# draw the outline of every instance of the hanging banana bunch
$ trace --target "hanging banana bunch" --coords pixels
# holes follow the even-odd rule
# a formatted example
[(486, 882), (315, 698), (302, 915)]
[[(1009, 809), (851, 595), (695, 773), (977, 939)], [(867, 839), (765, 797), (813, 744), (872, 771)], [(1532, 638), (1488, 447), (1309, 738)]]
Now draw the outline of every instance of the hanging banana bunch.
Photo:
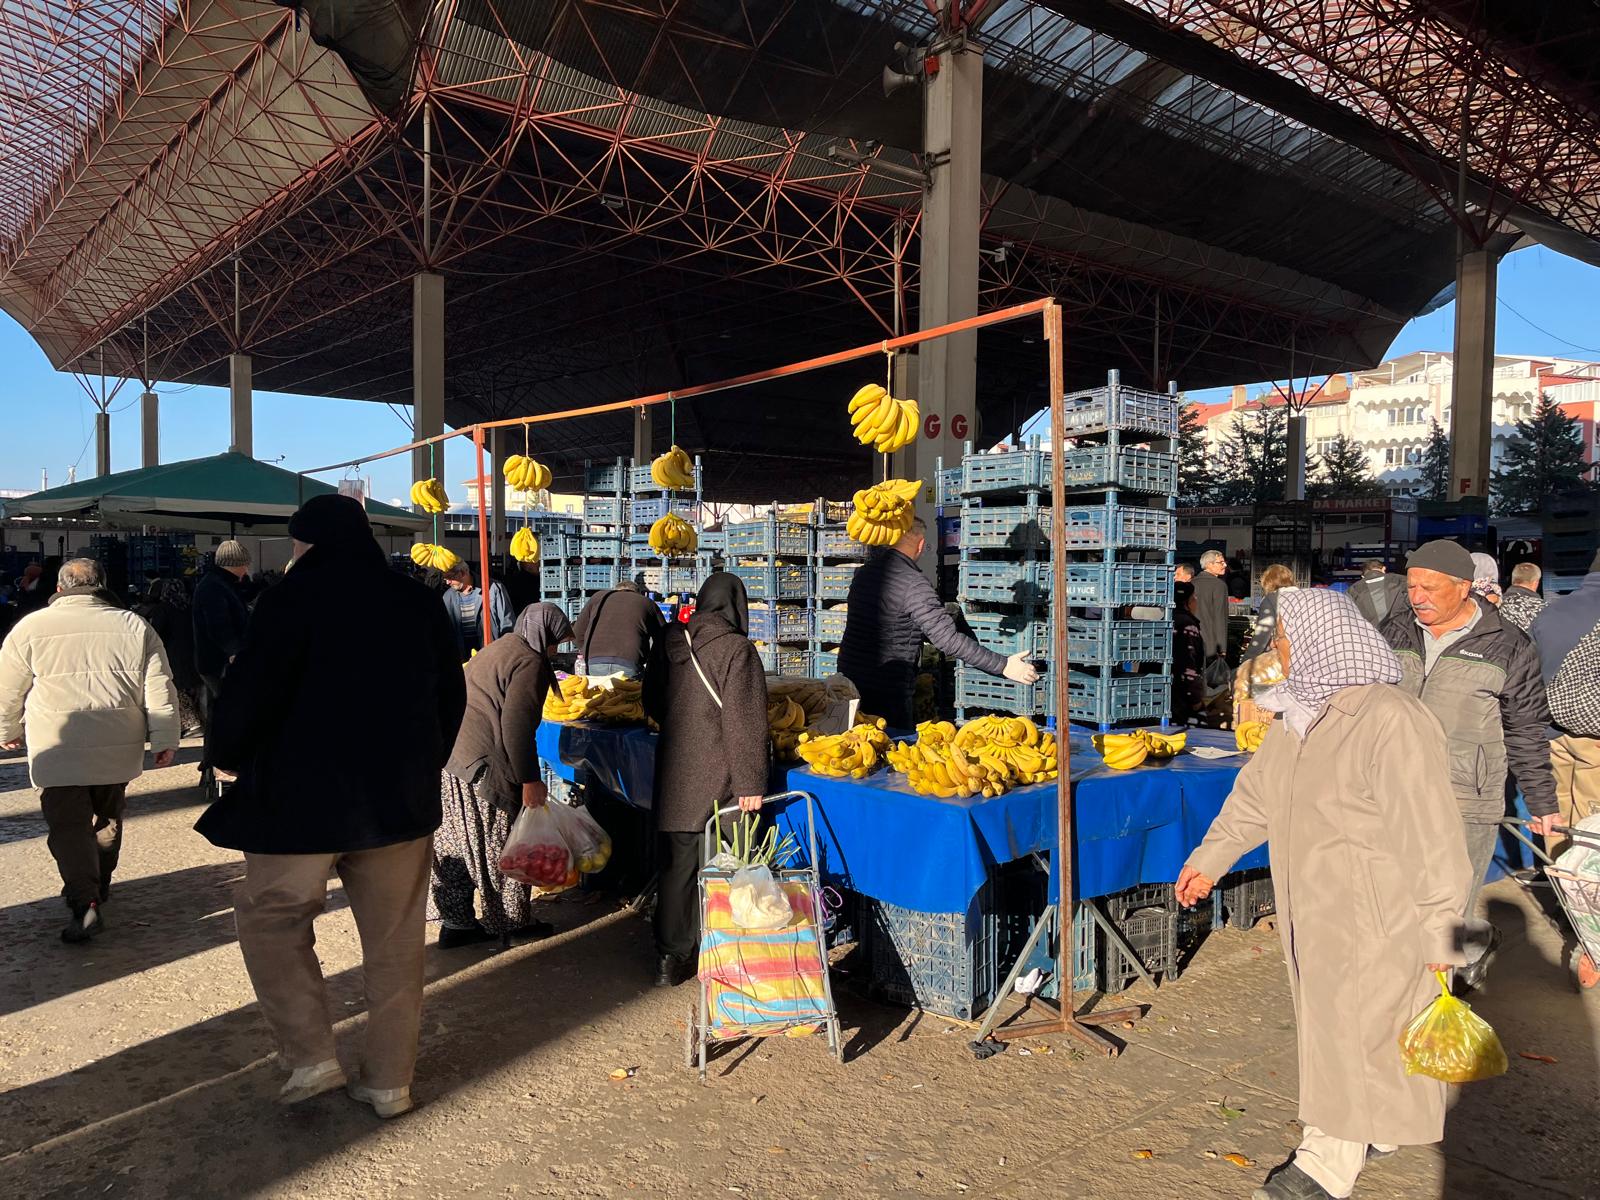
[(847, 522), (847, 534), (853, 540), (869, 546), (891, 546), (911, 528), (915, 516), (914, 503), (922, 488), (921, 481), (889, 480), (854, 493), (854, 510)]
[(411, 503), (425, 512), (432, 514), (444, 513), (449, 508), (449, 501), (443, 486), (436, 477), (415, 482), (411, 487), (410, 494)]
[(648, 542), (652, 549), (664, 558), (676, 557), (694, 554), (698, 546), (698, 538), (693, 526), (676, 514), (669, 512), (652, 524), (648, 537)]
[(511, 541), (509, 549), (511, 556), (519, 562), (534, 562), (540, 558), (540, 546), (537, 538), (527, 526), (517, 530)]
[(886, 454), (900, 450), (915, 441), (920, 425), (920, 409), (917, 401), (895, 399), (880, 384), (872, 383), (860, 388), (849, 403), (849, 413), (855, 435), (860, 443)]
[(655, 459), (651, 466), (651, 477), (657, 486), (670, 490), (692, 490), (695, 485), (693, 461), (681, 447), (675, 444), (668, 451)]
[(459, 563), (459, 557), (448, 549), (442, 546), (426, 543), (414, 543), (409, 553), (414, 564), (424, 569), (433, 569), (446, 573)]
[(524, 455), (513, 455), (506, 460), (505, 473), (508, 484), (513, 490), (526, 493), (541, 491), (550, 487), (553, 479), (552, 473), (547, 466)]

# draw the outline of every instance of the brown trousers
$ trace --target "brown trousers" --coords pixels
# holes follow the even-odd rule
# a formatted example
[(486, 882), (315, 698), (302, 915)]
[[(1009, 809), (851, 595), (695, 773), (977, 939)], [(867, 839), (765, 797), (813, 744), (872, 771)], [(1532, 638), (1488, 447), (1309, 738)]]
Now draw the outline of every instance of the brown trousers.
[(127, 784), (57, 786), (40, 789), (41, 808), (48, 827), (47, 843), (63, 881), (63, 898), (76, 913), (99, 899), (104, 889), (108, 888), (119, 858)]
[(365, 1085), (384, 1090), (410, 1086), (417, 1052), (424, 984), (424, 911), (431, 864), (431, 836), (372, 850), (340, 854), (279, 855), (245, 854), (246, 876), (235, 895), (236, 923), (245, 963), (263, 1012), (278, 1041), (283, 1059), (291, 1069), (316, 1065), (337, 1056), (323, 977), (315, 951), (314, 918), (324, 910), (327, 879), (336, 872), (344, 887), (361, 939), (368, 1018), (360, 1078)]
[[(1564, 735), (1550, 741), (1551, 763), (1555, 779), (1559, 809), (1565, 825), (1570, 826), (1600, 810), (1600, 739)], [(1570, 844), (1570, 839), (1558, 835), (1547, 843), (1547, 853), (1553, 858), (1558, 857)]]

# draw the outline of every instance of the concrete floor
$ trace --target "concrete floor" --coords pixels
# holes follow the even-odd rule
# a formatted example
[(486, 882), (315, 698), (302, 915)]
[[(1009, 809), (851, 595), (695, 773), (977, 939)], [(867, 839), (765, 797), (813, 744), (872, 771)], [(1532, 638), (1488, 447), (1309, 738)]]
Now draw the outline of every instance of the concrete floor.
[[(428, 954), (429, 986), (414, 1114), (386, 1124), (337, 1093), (285, 1111), (270, 1102), (282, 1078), (235, 946), (230, 891), (243, 866), (195, 835), (194, 749), (136, 783), (107, 934), (85, 947), (65, 947), (56, 936), (64, 915), (36, 801), (17, 755), (0, 760), (0, 1196), (173, 1197), (739, 1196), (752, 1198), (965, 1196), (1106, 1198), (1244, 1196), (1298, 1141), (1294, 1037), (1277, 937), (1265, 929), (1214, 934), (1179, 982), (1126, 996), (1149, 1006), (1117, 1061), (1087, 1056), (1062, 1036), (975, 1062), (964, 1026), (840, 994), (849, 1061), (837, 1067), (820, 1042), (782, 1041), (732, 1047), (716, 1057), (706, 1086), (681, 1065), (688, 992), (649, 988), (647, 928), (606, 898), (579, 894), (549, 906), (560, 936), (502, 954), (481, 948)], [(1411, 1149), (1369, 1167), (1355, 1195), (1366, 1198), (1600, 1196), (1598, 994), (1578, 995), (1560, 964), (1561, 939), (1533, 901), (1511, 882), (1485, 892), (1506, 944), (1477, 1010), (1497, 1028), (1512, 1059), (1508, 1076), (1461, 1090), (1443, 1146)], [(363, 1024), (356, 938), (335, 882), (316, 934), (350, 1058)], [(637, 1070), (623, 1083), (608, 1077), (619, 1066)]]

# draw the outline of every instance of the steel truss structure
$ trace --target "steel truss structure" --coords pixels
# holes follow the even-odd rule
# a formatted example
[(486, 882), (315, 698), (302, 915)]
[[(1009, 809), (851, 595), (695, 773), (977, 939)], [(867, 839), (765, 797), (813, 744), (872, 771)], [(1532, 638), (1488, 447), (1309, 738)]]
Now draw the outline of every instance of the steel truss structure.
[[(1478, 5), (1396, 0), (963, 0), (941, 19), (927, 0), (442, 0), (431, 8), (409, 101), (377, 112), (335, 52), (317, 47), (293, 10), (248, 0), (35, 0), (0, 10), (0, 299), (61, 367), (141, 378), (221, 382), (230, 352), (251, 353), (258, 388), (407, 403), (411, 392), (409, 278), (421, 269), (447, 275), (448, 418), (461, 423), (630, 394), (785, 361), (800, 341), (848, 342), (915, 325), (920, 197), (916, 90), (884, 98), (878, 75), (887, 62), (914, 67), (894, 46), (963, 36), (982, 46), (986, 64), (983, 307), (1054, 294), (1068, 315), (1071, 376), (1092, 380), (1108, 365), (1193, 384), (1319, 372), (1377, 360), (1395, 329), (1450, 279), (1458, 226), (1490, 240), (1506, 215), (1588, 244), (1599, 231), (1592, 79), (1556, 67), (1587, 60), (1526, 30), (1487, 29), (1464, 20)], [(792, 460), (851, 461), (847, 444), (816, 446), (799, 414), (773, 419), (732, 400), (684, 411), (685, 443), (746, 447), (741, 461), (767, 472)], [(1028, 342), (983, 343), (984, 415), (1001, 430), (1039, 378)], [(625, 417), (562, 426), (569, 459), (625, 441)]]

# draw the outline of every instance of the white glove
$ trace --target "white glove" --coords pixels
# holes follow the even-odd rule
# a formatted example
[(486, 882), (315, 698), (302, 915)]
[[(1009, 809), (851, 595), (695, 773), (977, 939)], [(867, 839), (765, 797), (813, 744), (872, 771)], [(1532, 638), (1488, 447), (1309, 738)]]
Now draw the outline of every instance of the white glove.
[(1008, 657), (1003, 672), (1004, 678), (1023, 684), (1033, 684), (1039, 679), (1039, 673), (1029, 660), (1026, 654), (1020, 652)]

